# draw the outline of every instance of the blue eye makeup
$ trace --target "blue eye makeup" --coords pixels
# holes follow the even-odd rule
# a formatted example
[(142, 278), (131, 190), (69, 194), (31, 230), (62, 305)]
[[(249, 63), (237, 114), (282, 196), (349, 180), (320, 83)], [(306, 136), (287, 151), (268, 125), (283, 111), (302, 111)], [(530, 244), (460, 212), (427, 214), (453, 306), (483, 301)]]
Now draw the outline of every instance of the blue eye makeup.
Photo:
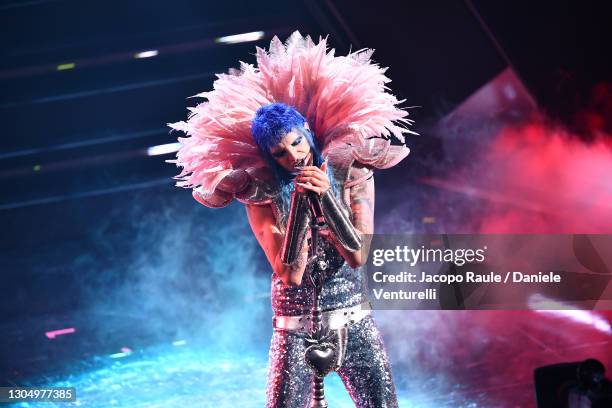
[[(286, 149), (284, 149), (274, 152), (270, 152), (271, 155), (276, 158), (280, 158), (286, 155)], [(295, 147), (301, 143), (303, 139), (303, 135), (299, 135), (291, 144), (291, 146)]]

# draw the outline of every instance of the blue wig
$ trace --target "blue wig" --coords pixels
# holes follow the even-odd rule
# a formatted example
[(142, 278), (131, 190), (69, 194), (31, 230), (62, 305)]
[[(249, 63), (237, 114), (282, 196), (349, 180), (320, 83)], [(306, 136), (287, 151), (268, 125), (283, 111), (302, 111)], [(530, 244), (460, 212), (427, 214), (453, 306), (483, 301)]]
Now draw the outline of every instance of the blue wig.
[[(293, 175), (278, 164), (271, 154), (270, 149), (279, 143), (286, 134), (292, 131), (297, 131), (305, 137), (311, 148), (314, 166), (320, 167), (324, 161), (322, 155), (310, 130), (304, 127), (306, 120), (295, 108), (281, 103), (272, 103), (259, 108), (252, 122), (252, 135), (264, 158), (280, 185), (282, 197), (283, 213), (287, 214), (289, 206), (291, 193), (294, 189)], [(337, 186), (328, 166), (327, 172), (333, 191), (337, 196)]]
[(270, 148), (279, 143), (283, 137), (294, 129), (303, 128), (306, 121), (302, 115), (295, 109), (287, 105), (280, 103), (272, 103), (259, 108), (252, 122), (252, 134), (255, 141), (262, 152), (268, 152)]

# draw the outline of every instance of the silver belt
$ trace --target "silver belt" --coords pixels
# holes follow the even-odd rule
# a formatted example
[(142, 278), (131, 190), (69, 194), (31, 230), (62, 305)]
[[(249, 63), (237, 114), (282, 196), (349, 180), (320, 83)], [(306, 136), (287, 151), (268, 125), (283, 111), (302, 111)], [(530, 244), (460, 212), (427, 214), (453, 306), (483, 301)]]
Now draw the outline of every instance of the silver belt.
[[(351, 307), (322, 312), (322, 326), (331, 330), (336, 330), (347, 327), (360, 321), (371, 313), (371, 306), (368, 301), (352, 307)], [(305, 315), (291, 316), (273, 316), (273, 329), (297, 332), (311, 332), (311, 317), (309, 313)]]

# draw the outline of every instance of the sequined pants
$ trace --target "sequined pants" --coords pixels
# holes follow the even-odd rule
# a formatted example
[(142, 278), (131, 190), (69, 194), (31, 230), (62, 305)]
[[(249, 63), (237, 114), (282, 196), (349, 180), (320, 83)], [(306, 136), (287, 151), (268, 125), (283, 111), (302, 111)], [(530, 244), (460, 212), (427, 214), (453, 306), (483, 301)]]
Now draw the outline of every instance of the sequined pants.
[[(346, 355), (342, 367), (337, 371), (357, 408), (393, 408), (398, 406), (390, 367), (381, 336), (371, 316), (367, 316), (359, 322), (349, 327)], [(267, 408), (305, 408), (309, 406), (312, 389), (313, 373), (304, 360), (305, 345), (303, 333), (292, 333), (275, 329), (272, 339), (270, 351), (269, 374), (267, 392)]]

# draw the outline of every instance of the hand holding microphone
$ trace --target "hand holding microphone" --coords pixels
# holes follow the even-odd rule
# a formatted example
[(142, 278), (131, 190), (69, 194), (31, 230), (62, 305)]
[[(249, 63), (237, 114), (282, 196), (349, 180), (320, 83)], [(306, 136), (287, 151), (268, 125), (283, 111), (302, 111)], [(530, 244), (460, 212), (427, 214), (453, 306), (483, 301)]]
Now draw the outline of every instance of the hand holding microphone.
[(358, 251), (361, 247), (361, 237), (350, 221), (348, 214), (335, 197), (328, 177), (326, 173), (328, 162), (324, 162), (320, 168), (313, 166), (305, 166), (295, 180), (296, 188), (292, 196), (285, 238), (281, 252), (281, 259), (285, 265), (289, 265), (295, 262), (304, 242), (308, 226), (313, 216), (323, 218), (325, 222), (340, 244), (349, 251)]
[(331, 187), (331, 184), (326, 172), (327, 170), (327, 162), (324, 162), (320, 168), (315, 166), (306, 166), (300, 169), (302, 170), (295, 179), (296, 191), (311, 191), (319, 195), (319, 196)]

